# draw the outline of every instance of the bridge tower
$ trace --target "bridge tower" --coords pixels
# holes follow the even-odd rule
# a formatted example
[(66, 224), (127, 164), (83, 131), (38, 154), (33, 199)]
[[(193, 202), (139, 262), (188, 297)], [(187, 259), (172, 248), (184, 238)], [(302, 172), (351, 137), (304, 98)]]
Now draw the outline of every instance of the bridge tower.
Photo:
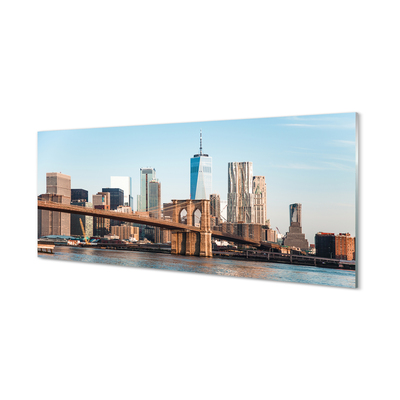
[(191, 256), (212, 257), (211, 231), (210, 212), (210, 200), (172, 200), (173, 204), (173, 222), (183, 222), (182, 219), (183, 211), (186, 211), (186, 224), (190, 226), (196, 226), (199, 212), (201, 214), (200, 221), (200, 232), (186, 231), (171, 231), (171, 253), (175, 254)]

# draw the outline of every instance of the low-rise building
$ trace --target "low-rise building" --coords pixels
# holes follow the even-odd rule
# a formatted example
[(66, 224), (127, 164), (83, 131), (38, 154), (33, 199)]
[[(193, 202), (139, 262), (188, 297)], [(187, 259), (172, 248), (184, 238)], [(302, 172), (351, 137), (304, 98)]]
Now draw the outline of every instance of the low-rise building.
[(112, 226), (111, 229), (111, 234), (119, 237), (119, 239), (124, 240), (136, 239), (137, 242), (139, 239), (139, 227), (135, 226), (131, 226), (124, 224), (120, 226)]
[(315, 235), (315, 239), (316, 255), (317, 257), (328, 258), (334, 258), (335, 256), (335, 233), (320, 232)]
[(124, 206), (120, 205), (120, 207), (119, 205), (115, 211), (125, 213), (132, 214), (132, 210), (130, 206)]
[(235, 223), (222, 223), (219, 225), (212, 228), (221, 232), (235, 235), (259, 241), (264, 241), (277, 242), (277, 236), (276, 231), (272, 230), (266, 225), (257, 224)]
[(273, 242), (276, 243), (278, 242), (277, 233), (275, 230), (269, 228), (265, 230), (266, 237), (265, 240), (269, 242)]
[(355, 260), (355, 238), (351, 237), (350, 233), (339, 233), (337, 236), (333, 233), (320, 232), (315, 235), (315, 241), (316, 255), (317, 257), (332, 258), (348, 260)]
[(355, 260), (355, 238), (350, 236), (350, 233), (340, 233), (335, 236), (335, 259)]

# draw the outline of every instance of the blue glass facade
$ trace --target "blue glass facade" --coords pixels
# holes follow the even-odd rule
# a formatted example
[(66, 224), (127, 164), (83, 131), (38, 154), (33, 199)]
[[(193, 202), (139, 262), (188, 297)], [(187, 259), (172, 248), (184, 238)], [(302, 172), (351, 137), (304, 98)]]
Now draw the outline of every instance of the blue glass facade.
[(191, 159), (190, 166), (190, 199), (195, 200), (205, 199), (209, 200), (212, 192), (212, 158), (206, 155), (196, 155)]

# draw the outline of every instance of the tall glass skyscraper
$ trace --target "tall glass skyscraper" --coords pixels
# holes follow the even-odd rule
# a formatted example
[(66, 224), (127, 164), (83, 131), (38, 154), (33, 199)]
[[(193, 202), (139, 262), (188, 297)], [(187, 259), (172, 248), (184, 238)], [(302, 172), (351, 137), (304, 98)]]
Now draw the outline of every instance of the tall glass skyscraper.
[(149, 186), (150, 182), (156, 178), (156, 170), (153, 168), (140, 168), (140, 194), (138, 197), (138, 208), (137, 206), (138, 211), (149, 211), (150, 207), (150, 197)]
[(190, 198), (193, 200), (197, 200), (204, 199), (209, 200), (210, 196), (212, 192), (212, 158), (202, 152), (202, 134), (200, 130), (200, 150), (199, 154), (195, 154), (190, 161)]
[(161, 183), (157, 180), (159, 179), (154, 179), (150, 181), (149, 186), (149, 208), (150, 216), (154, 217), (155, 218), (161, 218)]

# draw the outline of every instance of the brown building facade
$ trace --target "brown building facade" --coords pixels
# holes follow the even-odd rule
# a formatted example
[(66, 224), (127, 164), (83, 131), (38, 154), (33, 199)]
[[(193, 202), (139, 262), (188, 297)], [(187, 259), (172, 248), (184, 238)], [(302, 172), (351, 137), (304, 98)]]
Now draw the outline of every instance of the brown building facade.
[(315, 240), (316, 256), (321, 257), (341, 259), (348, 260), (355, 260), (355, 238), (351, 237), (349, 233), (339, 233), (337, 236), (333, 233), (320, 232), (315, 235)]
[(277, 238), (276, 231), (268, 228), (268, 226), (259, 224), (230, 223), (223, 223), (217, 226), (212, 229), (219, 230), (222, 232), (231, 234), (260, 241), (265, 241), (276, 242)]
[(350, 236), (350, 233), (340, 233), (335, 236), (335, 259), (355, 260), (355, 238)]
[(112, 226), (111, 228), (111, 234), (119, 237), (119, 239), (125, 240), (129, 240), (131, 238), (133, 238), (139, 241), (139, 227), (135, 226), (122, 225), (120, 226)]
[(52, 173), (46, 173), (46, 194), (52, 194), (61, 195), (66, 197), (71, 198), (71, 176), (60, 173), (54, 172)]
[[(70, 228), (71, 214), (52, 211), (42, 210), (38, 210), (38, 238), (45, 236), (51, 235), (64, 236), (70, 236)], [(38, 197), (39, 200), (48, 201), (69, 205), (70, 203), (70, 198), (62, 195), (52, 194), (43, 194)]]
[[(43, 194), (38, 197), (39, 200), (48, 201), (69, 205), (71, 200), (71, 177), (61, 173), (53, 172), (51, 173), (46, 173), (46, 194)], [(70, 236), (70, 214), (44, 210), (38, 210), (38, 238), (50, 235), (60, 235)]]
[(277, 241), (277, 232), (275, 230), (268, 228), (267, 230), (266, 228), (265, 234), (266, 238), (264, 239), (267, 241), (276, 243)]

